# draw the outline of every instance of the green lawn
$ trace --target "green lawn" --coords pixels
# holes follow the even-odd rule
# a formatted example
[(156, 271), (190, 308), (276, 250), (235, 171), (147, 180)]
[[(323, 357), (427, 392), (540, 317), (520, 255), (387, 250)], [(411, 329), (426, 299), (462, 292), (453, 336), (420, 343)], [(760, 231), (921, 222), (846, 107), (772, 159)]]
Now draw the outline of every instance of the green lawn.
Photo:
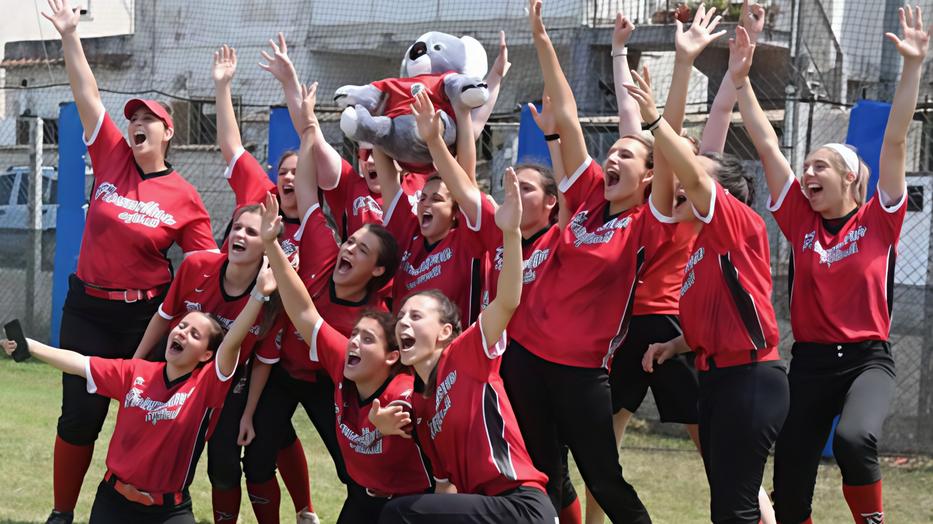
[[(0, 361), (0, 471), (4, 487), (0, 502), (0, 522), (43, 522), (51, 507), (52, 446), (60, 402), (60, 375), (48, 366), (33, 362), (18, 365), (3, 357)], [(631, 431), (621, 452), (627, 479), (636, 487), (656, 523), (707, 523), (708, 492), (701, 462), (688, 440)], [(887, 521), (894, 523), (933, 523), (933, 461), (922, 457), (913, 457), (906, 460), (886, 459), (884, 468)], [(300, 410), (295, 418), (295, 425), (309, 456), (315, 509), (325, 522), (334, 522), (343, 500), (343, 489), (336, 479), (334, 468), (309, 422)], [(833, 464), (821, 466), (815, 497), (815, 519), (822, 523), (852, 522), (841, 494), (839, 471)], [(98, 448), (76, 511), (80, 521), (86, 521), (94, 492), (104, 470), (105, 443), (112, 429), (112, 415), (103, 431), (106, 437)], [(210, 522), (210, 488), (203, 458), (192, 490), (196, 515), (202, 522)], [(294, 522), (291, 503), (283, 488), (282, 522)], [(241, 511), (241, 522), (254, 522), (244, 490), (244, 501)], [(575, 486), (583, 494), (579, 476), (574, 469)], [(766, 478), (766, 487), (770, 487), (770, 466)]]

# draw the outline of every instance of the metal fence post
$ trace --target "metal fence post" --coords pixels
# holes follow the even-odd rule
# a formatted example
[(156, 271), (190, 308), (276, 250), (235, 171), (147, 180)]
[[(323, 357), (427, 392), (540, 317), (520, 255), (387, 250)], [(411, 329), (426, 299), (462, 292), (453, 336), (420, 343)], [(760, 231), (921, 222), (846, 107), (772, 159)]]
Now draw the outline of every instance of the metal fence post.
[(25, 310), (24, 314), (27, 332), (32, 332), (37, 328), (36, 315), (36, 296), (39, 285), (38, 280), (41, 274), (42, 258), (43, 205), (42, 198), (43, 188), (42, 184), (43, 136), (43, 120), (38, 117), (31, 119), (29, 132), (30, 152), (29, 158), (30, 172), (22, 183), (28, 182), (28, 195), (27, 199), (28, 219), (27, 225), (28, 239), (26, 260)]

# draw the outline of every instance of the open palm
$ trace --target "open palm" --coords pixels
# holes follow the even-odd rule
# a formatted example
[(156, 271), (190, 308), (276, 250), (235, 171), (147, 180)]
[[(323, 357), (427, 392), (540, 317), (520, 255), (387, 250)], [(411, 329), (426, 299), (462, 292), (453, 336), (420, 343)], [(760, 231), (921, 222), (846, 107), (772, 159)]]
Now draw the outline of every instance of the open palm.
[(903, 8), (899, 8), (899, 16), (903, 38), (898, 38), (894, 33), (886, 33), (886, 37), (895, 44), (899, 52), (905, 60), (923, 60), (927, 53), (930, 36), (930, 29), (924, 28), (921, 10), (919, 6), (912, 8), (908, 5)]
[(52, 12), (51, 16), (43, 11), (42, 16), (49, 20), (61, 35), (73, 32), (76, 28), (80, 19), (79, 9), (71, 7), (69, 0), (48, 0), (48, 4)]
[(687, 31), (683, 31), (683, 24), (678, 20), (676, 21), (677, 29), (675, 36), (675, 46), (678, 53), (691, 59), (695, 59), (709, 43), (725, 34), (725, 29), (716, 33), (712, 33), (721, 20), (721, 16), (714, 16), (716, 10), (715, 7), (708, 10), (701, 4), (697, 11), (693, 22)]
[(237, 61), (236, 52), (234, 48), (224, 45), (219, 50), (214, 53), (214, 61), (212, 69), (212, 78), (215, 83), (231, 83), (236, 69)]

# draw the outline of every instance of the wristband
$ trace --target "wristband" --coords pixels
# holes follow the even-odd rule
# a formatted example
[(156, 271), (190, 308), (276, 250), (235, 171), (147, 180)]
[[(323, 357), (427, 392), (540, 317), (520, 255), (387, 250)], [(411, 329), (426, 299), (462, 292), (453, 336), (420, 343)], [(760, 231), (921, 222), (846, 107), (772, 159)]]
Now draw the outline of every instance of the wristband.
[(250, 297), (260, 302), (269, 302), (270, 298), (269, 296), (264, 295), (255, 288), (250, 292)]
[(642, 130), (652, 132), (658, 128), (660, 124), (660, 122), (663, 117), (660, 114), (657, 119), (652, 122), (648, 124), (642, 124)]
[(624, 47), (619, 51), (611, 51), (611, 55), (612, 57), (627, 56), (627, 49), (628, 48)]
[(545, 135), (545, 141), (554, 141), (559, 139), (560, 135), (556, 133), (552, 134)]

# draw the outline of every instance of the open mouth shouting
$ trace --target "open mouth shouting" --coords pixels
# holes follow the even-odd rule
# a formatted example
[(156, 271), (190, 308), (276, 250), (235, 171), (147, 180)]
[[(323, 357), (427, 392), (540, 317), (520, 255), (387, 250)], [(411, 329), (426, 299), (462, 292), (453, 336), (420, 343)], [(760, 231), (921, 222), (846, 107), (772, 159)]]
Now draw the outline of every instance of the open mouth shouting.
[(230, 245), (231, 252), (241, 253), (246, 251), (246, 243), (241, 240), (234, 240)]
[(606, 170), (605, 175), (606, 187), (612, 187), (619, 183), (620, 177), (618, 170), (614, 168), (610, 168)]
[(677, 194), (675, 198), (675, 203), (674, 208), (678, 208), (687, 202), (687, 197), (683, 194)]
[(434, 219), (432, 211), (430, 209), (426, 209), (421, 215), (420, 226), (423, 230), (430, 226)]
[(294, 193), (294, 184), (288, 183), (287, 184), (283, 184), (281, 190), (283, 195), (289, 195), (293, 193)]
[(821, 185), (815, 182), (810, 182), (806, 184), (807, 194), (812, 195), (817, 194), (822, 192), (823, 188)]
[(414, 336), (408, 333), (401, 333), (398, 335), (399, 341), (399, 348), (402, 353), (410, 351), (414, 346), (416, 341)]
[(360, 363), (362, 359), (358, 351), (353, 350), (349, 350), (347, 354), (346, 367), (350, 368), (354, 367)]
[(180, 343), (180, 338), (175, 338), (177, 339), (172, 340), (168, 348), (167, 353), (171, 355), (177, 355), (181, 354), (184, 350), (184, 346)]
[(145, 133), (142, 129), (137, 129), (133, 134), (132, 138), (134, 146), (139, 146), (143, 144), (147, 141), (147, 137)]
[(338, 274), (345, 275), (349, 273), (353, 269), (353, 265), (348, 255), (343, 255), (339, 257), (337, 262), (336, 271)]

